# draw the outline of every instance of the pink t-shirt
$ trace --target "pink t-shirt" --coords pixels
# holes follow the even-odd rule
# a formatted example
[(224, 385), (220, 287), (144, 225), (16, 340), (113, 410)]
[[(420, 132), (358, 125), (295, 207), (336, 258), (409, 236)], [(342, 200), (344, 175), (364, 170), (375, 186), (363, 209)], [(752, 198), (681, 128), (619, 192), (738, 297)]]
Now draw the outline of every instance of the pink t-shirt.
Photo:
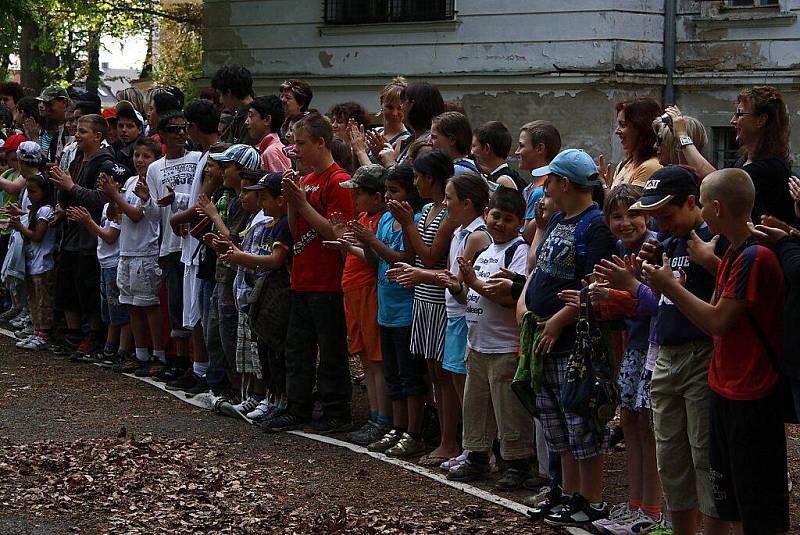
[(267, 171), (274, 172), (283, 172), (291, 168), (291, 163), (289, 159), (283, 152), (284, 145), (281, 141), (277, 133), (270, 133), (262, 139), (257, 148), (261, 154), (262, 160), (262, 168)]

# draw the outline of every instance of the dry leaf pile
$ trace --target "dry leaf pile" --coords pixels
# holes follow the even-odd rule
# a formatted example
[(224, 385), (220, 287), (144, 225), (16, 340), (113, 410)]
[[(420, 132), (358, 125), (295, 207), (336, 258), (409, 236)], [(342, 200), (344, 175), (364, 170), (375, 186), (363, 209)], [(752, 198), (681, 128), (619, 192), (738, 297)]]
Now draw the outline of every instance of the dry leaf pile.
[[(486, 517), (483, 507), (469, 506), (448, 510), (436, 519), (418, 512), (412, 507), (400, 507), (401, 515), (375, 510), (356, 511), (353, 507), (333, 506), (320, 497), (310, 499), (292, 493), (298, 489), (292, 478), (292, 469), (281, 462), (271, 462), (268, 454), (247, 461), (237, 460), (223, 454), (231, 445), (211, 440), (201, 444), (184, 440), (157, 440), (148, 436), (141, 440), (115, 438), (83, 439), (69, 443), (46, 441), (24, 444), (0, 443), (0, 510), (9, 513), (17, 511), (44, 517), (92, 513), (99, 518), (96, 528), (105, 533), (347, 533), (362, 534), (387, 533), (475, 532), (469, 521)], [(506, 531), (500, 525), (498, 530), (483, 527), (480, 532)]]

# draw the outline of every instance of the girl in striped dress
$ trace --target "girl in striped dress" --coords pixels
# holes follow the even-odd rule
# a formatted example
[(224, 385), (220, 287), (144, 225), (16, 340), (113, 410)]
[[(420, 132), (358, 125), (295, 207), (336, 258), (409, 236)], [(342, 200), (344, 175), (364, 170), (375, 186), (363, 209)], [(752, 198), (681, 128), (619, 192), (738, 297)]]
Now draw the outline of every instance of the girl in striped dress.
[[(444, 352), (445, 332), (447, 321), (444, 289), (437, 284), (439, 273), (446, 268), (446, 259), (454, 229), (452, 224), (446, 221), (447, 210), (444, 202), (446, 181), (453, 175), (453, 165), (450, 157), (437, 150), (419, 156), (414, 163), (415, 185), (421, 198), (430, 198), (432, 202), (424, 206), (418, 223), (414, 222), (413, 209), (408, 204), (391, 201), (386, 205), (403, 227), (406, 248), (415, 252), (414, 266), (400, 263), (386, 274), (405, 287), (414, 287), (414, 297), (412, 313), (411, 353), (427, 361), (428, 374), (432, 381), (437, 406), (441, 404), (444, 378), (441, 369)], [(404, 438), (393, 447), (386, 451), (387, 456), (412, 457), (420, 454), (426, 449), (420, 433), (416, 433)], [(456, 456), (458, 452), (439, 452), (435, 451), (429, 456), (443, 457)]]

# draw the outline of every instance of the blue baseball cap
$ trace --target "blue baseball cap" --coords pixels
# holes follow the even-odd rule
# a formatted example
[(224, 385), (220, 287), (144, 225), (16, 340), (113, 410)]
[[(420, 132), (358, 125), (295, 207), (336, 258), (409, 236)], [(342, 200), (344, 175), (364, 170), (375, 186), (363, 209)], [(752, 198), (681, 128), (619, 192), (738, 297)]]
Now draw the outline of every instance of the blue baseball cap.
[(250, 145), (240, 144), (234, 144), (221, 153), (210, 154), (209, 157), (214, 160), (221, 162), (236, 162), (246, 169), (255, 170), (261, 169), (262, 161), (261, 156), (257, 150)]
[(251, 191), (268, 190), (275, 198), (281, 194), (281, 186), (283, 175), (283, 173), (277, 172), (271, 172), (266, 174), (255, 184), (251, 186), (246, 186), (241, 189)]
[[(589, 154), (580, 149), (565, 149), (556, 155), (546, 168), (546, 171), (541, 174), (553, 174), (564, 177), (576, 184), (590, 187), (597, 186), (602, 184), (596, 164)], [(543, 167), (540, 171), (545, 171)]]

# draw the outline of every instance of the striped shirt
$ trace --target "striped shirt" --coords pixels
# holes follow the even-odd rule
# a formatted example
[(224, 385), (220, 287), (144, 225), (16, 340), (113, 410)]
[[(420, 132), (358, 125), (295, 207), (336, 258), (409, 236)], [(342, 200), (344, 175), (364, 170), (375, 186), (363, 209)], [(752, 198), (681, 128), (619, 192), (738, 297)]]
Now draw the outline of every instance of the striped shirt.
[[(427, 226), (425, 225), (428, 214), (433, 209), (433, 203), (429, 203), (423, 209), (417, 227), (424, 243), (428, 246), (432, 244), (435, 236), (443, 220), (447, 213), (447, 209), (443, 208)], [(445, 304), (445, 289), (436, 285), (426, 284), (418, 284), (414, 290), (414, 298), (421, 301), (440, 304)], [(447, 267), (446, 258), (442, 258), (433, 269), (444, 269)], [(419, 255), (416, 255), (414, 266), (426, 269)]]

